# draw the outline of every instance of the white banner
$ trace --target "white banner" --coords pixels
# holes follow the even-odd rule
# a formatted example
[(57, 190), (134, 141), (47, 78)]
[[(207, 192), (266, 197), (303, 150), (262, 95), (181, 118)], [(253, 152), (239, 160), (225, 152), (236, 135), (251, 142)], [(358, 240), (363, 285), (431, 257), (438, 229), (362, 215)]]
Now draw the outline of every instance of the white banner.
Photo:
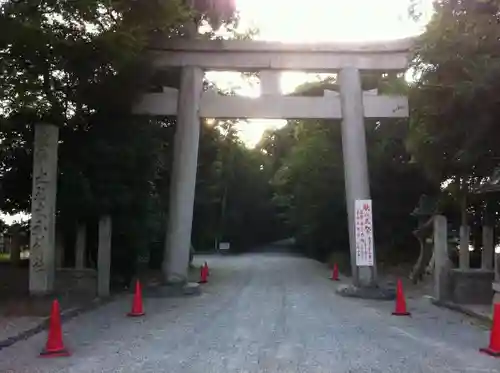
[(373, 266), (374, 258), (374, 251), (372, 215), (372, 200), (355, 200), (355, 231), (356, 253), (356, 266)]

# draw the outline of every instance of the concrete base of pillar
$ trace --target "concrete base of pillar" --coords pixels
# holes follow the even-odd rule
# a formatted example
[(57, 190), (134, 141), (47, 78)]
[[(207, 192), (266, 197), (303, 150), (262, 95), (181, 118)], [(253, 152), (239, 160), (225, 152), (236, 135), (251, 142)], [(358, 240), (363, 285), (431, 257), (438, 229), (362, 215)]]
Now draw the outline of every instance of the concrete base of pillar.
[(187, 282), (185, 283), (177, 282), (164, 285), (149, 289), (145, 289), (143, 293), (145, 297), (156, 298), (186, 297), (187, 296), (196, 296), (201, 295), (201, 286), (197, 283)]
[(351, 284), (347, 285), (342, 285), (337, 288), (336, 293), (342, 296), (347, 297), (367, 299), (380, 300), (385, 300), (387, 301), (394, 300), (396, 296), (396, 292), (394, 288), (377, 286), (367, 287), (358, 287), (354, 285)]
[(459, 268), (450, 269), (450, 300), (457, 304), (490, 304), (494, 294), (494, 291), (491, 285), (494, 279), (494, 272), (480, 269), (473, 269), (463, 270)]

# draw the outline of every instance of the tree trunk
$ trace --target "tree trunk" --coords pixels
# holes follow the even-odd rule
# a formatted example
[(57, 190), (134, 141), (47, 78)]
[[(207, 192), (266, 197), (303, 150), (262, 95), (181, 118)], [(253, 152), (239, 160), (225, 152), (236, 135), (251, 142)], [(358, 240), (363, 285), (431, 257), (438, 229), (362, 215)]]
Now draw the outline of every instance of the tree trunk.
[(434, 254), (433, 245), (428, 245), (426, 242), (427, 238), (432, 235), (432, 231), (433, 221), (434, 217), (432, 216), (425, 222), (423, 224), (421, 220), (419, 223), (419, 228), (413, 232), (414, 236), (417, 238), (420, 244), (420, 253), (418, 258), (410, 274), (410, 278), (414, 284), (418, 283), (422, 278), (426, 271), (426, 266), (432, 259)]
[(435, 263), (435, 253), (433, 249), (432, 254), (431, 259), (430, 259), (427, 267), (425, 271), (425, 274), (428, 275), (433, 275), (434, 271)]
[(470, 256), (469, 247), (470, 235), (470, 231), (468, 223), (467, 208), (467, 204), (468, 182), (465, 178), (461, 178), (460, 190), (461, 204), (460, 202), (461, 214), (460, 239), (459, 262), (459, 267), (464, 270), (470, 269)]
[(467, 205), (467, 201), (468, 187), (467, 182), (465, 178), (462, 178), (461, 181), (460, 193), (461, 195), (461, 226), (468, 226)]

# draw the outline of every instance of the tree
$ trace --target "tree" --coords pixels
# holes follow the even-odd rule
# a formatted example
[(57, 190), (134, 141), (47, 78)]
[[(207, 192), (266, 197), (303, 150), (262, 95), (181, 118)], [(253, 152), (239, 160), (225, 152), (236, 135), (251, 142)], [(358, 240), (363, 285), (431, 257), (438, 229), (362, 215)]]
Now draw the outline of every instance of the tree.
[(446, 193), (454, 197), (456, 209), (461, 211), (460, 225), (469, 225), (477, 212), (481, 218), (481, 209), (470, 205), (479, 203), (470, 196), (471, 188), (491, 175), (498, 165), (500, 132), (496, 120), (499, 114), (499, 100), (500, 55), (497, 44), (500, 33), (498, 26), (498, 3), (491, 1), (478, 2), (474, 1), (468, 2), (452, 0), (444, 0), (435, 3), (435, 13), (422, 36), (417, 40), (413, 65), (416, 79), (410, 90), (411, 121), (407, 145), (413, 157), (434, 181), (449, 184)]
[[(277, 172), (273, 181), (276, 191), (275, 201), (284, 213), (287, 223), (291, 226), (299, 245), (303, 246), (306, 253), (312, 257), (326, 259), (326, 254), (334, 248), (346, 247), (347, 230), (345, 214), (344, 185), (341, 150), (340, 126), (330, 121), (318, 121), (306, 120), (296, 124), (296, 143)], [(329, 234), (333, 231), (340, 234)]]
[(269, 184), (271, 176), (271, 169), (267, 167), (266, 156), (259, 151), (246, 148), (238, 137), (233, 121), (217, 121), (213, 127), (207, 126), (202, 126), (202, 136), (200, 144), (193, 228), (193, 242), (196, 249), (211, 250), (216, 242), (229, 241), (233, 250), (243, 251), (254, 245), (274, 240), (280, 237), (281, 232), (271, 200), (272, 196), (272, 190)]
[[(272, 182), (275, 189), (275, 200), (280, 212), (306, 254), (319, 259), (325, 259), (333, 251), (348, 251), (349, 247), (340, 122), (331, 120), (301, 120), (289, 121), (286, 127), (266, 135), (260, 146), (267, 155), (276, 172)], [(386, 119), (379, 121), (366, 121), (370, 184), (374, 208), (375, 239), (382, 259), (389, 260), (394, 257), (409, 259), (417, 252), (416, 242), (411, 234), (416, 225), (410, 214), (416, 205), (421, 194), (434, 192), (436, 186), (428, 182), (419, 166), (412, 161), (403, 144), (407, 134), (407, 127), (404, 122)], [(382, 93), (400, 93), (407, 89), (400, 75), (367, 74), (362, 79), (364, 89), (377, 89)], [(299, 87), (299, 94), (318, 95), (325, 89), (338, 90), (334, 77), (326, 81)]]
[[(0, 16), (0, 104), (0, 176), (0, 209), (11, 213), (30, 210), (33, 124), (43, 121), (60, 126), (58, 194), (58, 226), (69, 235), (78, 221), (95, 225), (98, 216), (107, 213), (117, 215), (113, 227), (113, 264), (123, 261), (129, 276), (138, 253), (147, 249), (150, 230), (159, 228), (150, 218), (158, 218), (166, 205), (165, 198), (170, 168), (170, 150), (175, 121), (165, 118), (149, 118), (133, 117), (130, 113), (130, 106), (136, 95), (149, 89), (152, 72), (143, 50), (154, 35), (168, 36), (185, 34), (184, 25), (192, 14), (186, 5), (176, 0), (149, 1), (117, 0), (107, 2), (94, 0), (59, 1), (38, 1), (37, 3), (10, 1), (2, 2)], [(195, 13), (213, 24), (230, 19), (231, 2), (222, 1), (196, 2)], [(172, 87), (179, 83), (171, 79)]]
[(498, 155), (498, 126), (494, 125), (498, 111), (498, 76), (500, 72), (500, 56), (497, 46), (497, 39), (500, 33), (496, 26), (498, 9), (494, 12), (485, 12), (484, 8), (473, 2), (441, 1), (435, 5), (436, 12), (423, 35), (415, 46), (415, 56), (413, 66), (417, 80), (411, 87), (410, 96), (412, 111), (411, 131), (408, 143), (410, 149), (416, 160), (420, 162), (440, 181), (463, 175), (482, 177), (492, 174)]

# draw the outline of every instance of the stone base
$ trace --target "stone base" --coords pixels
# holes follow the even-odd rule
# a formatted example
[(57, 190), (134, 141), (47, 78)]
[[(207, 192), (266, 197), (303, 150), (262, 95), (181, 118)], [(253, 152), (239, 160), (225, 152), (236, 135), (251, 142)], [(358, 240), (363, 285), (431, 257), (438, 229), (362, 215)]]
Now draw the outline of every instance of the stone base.
[(434, 297), (430, 296), (426, 296), (426, 298), (430, 299), (431, 303), (439, 307), (443, 307), (451, 310), (456, 311), (479, 320), (489, 326), (491, 326), (492, 319), (491, 315), (488, 314), (482, 311), (480, 308), (474, 307), (474, 305), (465, 305), (457, 304), (449, 300), (439, 300)]
[(396, 294), (395, 289), (391, 288), (383, 288), (379, 286), (367, 287), (358, 287), (350, 284), (348, 285), (342, 285), (337, 288), (336, 293), (342, 296), (347, 297), (367, 299), (382, 300), (386, 300), (388, 301), (396, 299)]
[(494, 272), (480, 269), (469, 269), (465, 270), (456, 268), (450, 271), (451, 287), (451, 299), (454, 303), (461, 304), (491, 304), (494, 293), (494, 289), (492, 289), (492, 283), (494, 280)]
[(201, 295), (201, 287), (196, 283), (189, 282), (187, 283), (175, 283), (163, 285), (153, 288), (144, 290), (143, 293), (145, 297), (156, 298), (164, 298), (177, 297), (194, 296)]

